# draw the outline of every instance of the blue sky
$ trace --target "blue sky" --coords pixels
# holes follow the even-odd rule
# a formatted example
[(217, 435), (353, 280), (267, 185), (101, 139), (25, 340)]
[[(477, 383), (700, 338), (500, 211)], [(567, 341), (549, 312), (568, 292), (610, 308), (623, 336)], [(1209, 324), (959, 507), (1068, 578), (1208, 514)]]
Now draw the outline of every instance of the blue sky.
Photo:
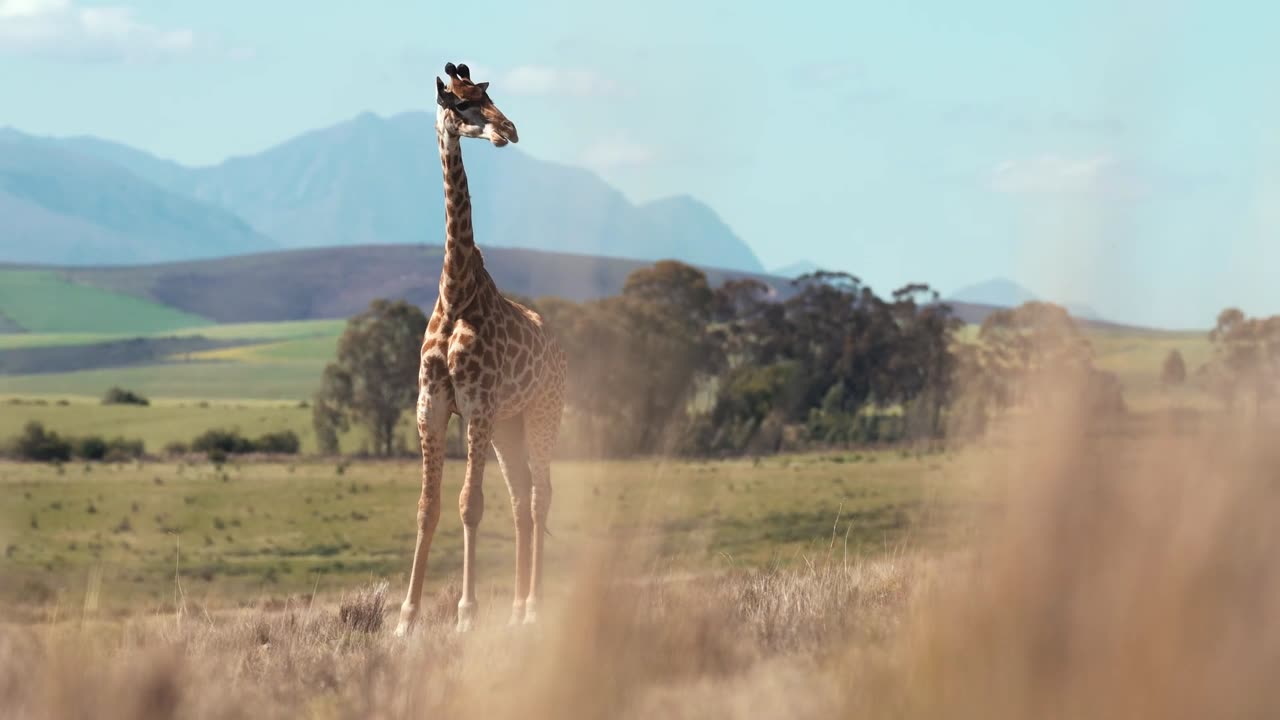
[(1142, 1), (834, 3), (794, 0), (784, 3), (646, 1), (622, 7), (585, 0), (491, 3), (110, 0), (0, 0), (0, 124), (46, 135), (100, 135), (194, 165), (258, 151), (305, 130), (342, 121), (367, 110), (385, 114), (432, 107), (433, 78), (445, 60), (468, 61), (521, 131), (521, 150), (542, 158), (591, 167), (637, 201), (686, 192), (711, 204), (771, 268), (804, 259), (855, 273), (884, 293), (908, 281), (927, 281), (945, 292), (995, 276), (1007, 276), (1054, 300), (1087, 302), (1111, 318), (1167, 326), (1206, 326), (1226, 304), (1269, 315), (1280, 307), (1280, 86), (1275, 81), (1280, 4)]

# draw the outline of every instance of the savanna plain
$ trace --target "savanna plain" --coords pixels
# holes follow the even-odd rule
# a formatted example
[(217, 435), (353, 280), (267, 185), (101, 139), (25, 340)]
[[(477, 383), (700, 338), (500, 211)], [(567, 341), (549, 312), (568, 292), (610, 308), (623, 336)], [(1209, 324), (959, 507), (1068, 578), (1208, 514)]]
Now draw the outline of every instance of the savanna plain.
[[(1163, 387), (1156, 369), (1174, 347), (1197, 366), (1213, 354), (1205, 335), (1092, 329), (1096, 362), (1124, 382), (1128, 411), (1111, 417), (1073, 406), (1070, 386), (1052, 404), (1010, 412), (981, 435), (726, 459), (556, 460), (544, 608), (538, 625), (507, 626), (515, 550), (505, 487), (495, 462), (488, 466), (478, 555), (480, 623), (467, 635), (453, 631), (463, 550), (456, 498), (465, 463), (452, 457), (446, 464), (444, 513), (432, 549), (424, 614), (407, 638), (392, 635), (413, 551), (420, 469), (410, 450), (415, 428), (403, 417), (399, 458), (361, 458), (369, 440), (355, 427), (341, 436), (341, 456), (318, 455), (307, 399), (338, 341), (343, 323), (324, 321), (201, 327), (211, 345), (143, 366), (0, 375), (0, 437), (16, 437), (31, 420), (71, 437), (96, 433), (144, 440), (144, 458), (102, 462), (0, 462), (0, 716), (41, 718), (736, 717), (1136, 718), (1273, 717), (1280, 712), (1280, 573), (1273, 558), (1280, 530), (1280, 458), (1267, 412), (1227, 412), (1195, 386)], [(292, 430), (303, 451), (294, 457), (160, 452), (214, 427), (236, 428), (248, 436)], [(0, 338), (4, 348), (55, 348), (146, 336), (147, 327), (89, 336), (51, 328)], [(98, 396), (112, 384), (147, 394), (150, 405), (102, 404)], [(152, 316), (157, 336), (174, 333), (188, 317)], [(633, 433), (637, 428), (595, 426), (590, 433)]]
[[(411, 552), (416, 466), (410, 462), (135, 463), (102, 466), (3, 465), (6, 617), (0, 637), (0, 701), (12, 717), (386, 717), (457, 716), (604, 717), (1269, 717), (1280, 708), (1273, 679), (1280, 668), (1280, 575), (1274, 562), (1280, 504), (1280, 462), (1263, 421), (1186, 422), (1173, 412), (1104, 426), (1061, 406), (1020, 417), (977, 442), (946, 451), (890, 450), (709, 462), (559, 462), (547, 613), (538, 625), (507, 627), (512, 545), (501, 480), (491, 479), (480, 548), (483, 621), (474, 632), (458, 636), (452, 628), (460, 550), (457, 516), (446, 511), (433, 552), (426, 616), (406, 639), (390, 633)], [(458, 487), (460, 462), (452, 462), (446, 493)]]

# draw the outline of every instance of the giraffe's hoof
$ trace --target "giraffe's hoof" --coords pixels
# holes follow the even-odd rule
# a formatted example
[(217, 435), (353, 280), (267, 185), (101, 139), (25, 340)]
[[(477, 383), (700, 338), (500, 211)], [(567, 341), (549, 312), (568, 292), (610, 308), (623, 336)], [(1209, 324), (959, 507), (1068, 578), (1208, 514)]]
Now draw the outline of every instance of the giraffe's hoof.
[(474, 602), (467, 603), (464, 601), (459, 603), (456, 630), (459, 633), (465, 633), (471, 630), (473, 623), (473, 618), (476, 605)]
[(394, 632), (395, 637), (403, 638), (407, 636), (416, 618), (417, 610), (416, 606), (407, 604), (402, 605), (399, 622)]
[(519, 625), (523, 622), (526, 615), (524, 603), (514, 604), (509, 622), (510, 627)]
[(535, 600), (530, 600), (526, 603), (524, 615), (523, 623), (527, 625), (537, 624), (537, 604)]

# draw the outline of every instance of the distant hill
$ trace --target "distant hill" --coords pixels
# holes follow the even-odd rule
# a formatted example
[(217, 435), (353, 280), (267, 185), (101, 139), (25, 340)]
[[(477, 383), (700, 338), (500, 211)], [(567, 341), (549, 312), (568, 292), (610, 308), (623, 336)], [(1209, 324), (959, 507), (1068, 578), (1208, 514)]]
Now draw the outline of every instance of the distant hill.
[(182, 258), (205, 258), (273, 249), (277, 245), (232, 213), (156, 185), (113, 163), (9, 130), (0, 131), (0, 260), (25, 263), (42, 262), (87, 264), (152, 262)]
[[(78, 267), (74, 266), (0, 266), (0, 332), (43, 331), (118, 333), (156, 331), (197, 326), (208, 322), (239, 323), (344, 319), (365, 310), (374, 298), (405, 299), (428, 311), (435, 301), (443, 251), (438, 245), (383, 245), (289, 250), (218, 259), (131, 266)], [(503, 291), (531, 298), (554, 296), (581, 301), (620, 294), (627, 276), (650, 262), (502, 247), (483, 247), (486, 267)], [(789, 277), (702, 267), (713, 288), (730, 279), (753, 278), (769, 286), (775, 298), (786, 299), (796, 291)], [(948, 301), (956, 316), (968, 323), (979, 323), (999, 307), (993, 305)], [(1086, 321), (1087, 326), (1117, 327), (1109, 323)], [(5, 327), (4, 316), (18, 320)]]
[(771, 274), (787, 278), (796, 278), (802, 275), (808, 274), (822, 269), (819, 265), (807, 260), (803, 260), (771, 270)]
[(13, 270), (0, 268), (0, 333), (23, 332), (50, 333), (151, 333), (210, 324), (208, 320), (194, 313), (185, 313), (168, 306), (128, 293), (115, 292), (71, 282), (52, 271)]
[(968, 302), (1001, 307), (1016, 307), (1030, 301), (1034, 301), (1039, 298), (1028, 289), (1006, 278), (994, 278), (989, 280), (962, 288), (949, 295), (947, 299), (962, 302)]
[[(954, 302), (1003, 308), (1017, 307), (1027, 302), (1041, 300), (1035, 293), (1007, 278), (995, 278), (962, 288), (952, 293), (946, 298), (948, 302)], [(1068, 310), (1072, 316), (1080, 320), (1093, 321), (1104, 324), (1109, 324), (1098, 312), (1088, 305), (1080, 303), (1057, 303)]]
[[(345, 318), (365, 310), (372, 299), (383, 297), (405, 299), (429, 311), (436, 298), (443, 251), (440, 246), (384, 245), (294, 250), (211, 260), (124, 267), (48, 268), (71, 282), (136, 298), (223, 323)], [(519, 248), (483, 247), (486, 267), (504, 291), (528, 297), (556, 296), (578, 301), (620, 294), (627, 275), (650, 262), (537, 251)], [(786, 279), (731, 270), (708, 269), (708, 279), (715, 286), (730, 278), (753, 277), (771, 286), (781, 296), (788, 296), (791, 287)]]
[[(97, 165), (126, 171), (136, 180), (237, 217), (284, 248), (396, 244), (442, 244), (444, 224), (440, 169), (433, 115), (412, 112), (387, 118), (367, 113), (345, 123), (309, 132), (255, 155), (230, 159), (216, 166), (192, 168), (155, 157), (134, 148), (94, 138), (28, 139), (29, 144), (60, 151), (62, 156), (96, 160)], [(643, 260), (674, 258), (691, 263), (760, 273), (764, 270), (753, 252), (709, 207), (688, 195), (668, 198), (637, 206), (590, 171), (535, 159), (514, 146), (499, 149), (478, 141), (465, 143), (464, 152), (474, 204), (474, 220), (480, 244)], [(84, 259), (64, 254), (31, 254), (1, 260), (79, 264), (124, 263), (152, 259), (129, 256)], [(79, 170), (53, 165), (44, 174), (75, 179), (89, 198), (101, 193), (92, 178), (76, 179)], [(156, 240), (135, 240), (140, 248)]]

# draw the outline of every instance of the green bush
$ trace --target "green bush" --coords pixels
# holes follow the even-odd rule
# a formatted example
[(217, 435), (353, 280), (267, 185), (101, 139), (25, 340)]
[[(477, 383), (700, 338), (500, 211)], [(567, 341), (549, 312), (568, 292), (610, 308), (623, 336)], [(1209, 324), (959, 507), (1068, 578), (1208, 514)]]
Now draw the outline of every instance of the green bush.
[(107, 452), (103, 459), (109, 462), (121, 462), (142, 457), (146, 451), (143, 441), (139, 439), (126, 439), (122, 437), (117, 437), (107, 441)]
[(108, 440), (96, 435), (74, 439), (73, 444), (73, 452), (76, 458), (91, 461), (121, 462), (139, 458), (145, 454), (145, 446), (142, 440), (117, 437)]
[(264, 434), (256, 439), (247, 438), (235, 429), (210, 429), (193, 440), (190, 447), (193, 452), (206, 453), (212, 460), (216, 455), (224, 462), (227, 456), (257, 452), (276, 454), (297, 454), (300, 449), (300, 440), (295, 432), (289, 430)]
[(277, 454), (298, 454), (300, 447), (300, 441), (296, 433), (290, 430), (285, 431), (263, 434), (254, 443), (258, 452)]
[(229, 430), (216, 428), (208, 430), (195, 438), (191, 444), (192, 451), (208, 454), (218, 450), (225, 455), (250, 453), (255, 450), (253, 442), (234, 429)]
[(13, 442), (13, 455), (19, 459), (40, 462), (64, 462), (70, 460), (72, 453), (72, 444), (70, 440), (60, 437), (57, 433), (45, 430), (44, 426), (35, 420), (24, 425), (24, 432)]
[(76, 458), (93, 461), (98, 461), (104, 459), (108, 452), (108, 443), (100, 436), (92, 435), (76, 439), (74, 445), (74, 454)]
[(141, 395), (129, 390), (118, 387), (111, 387), (105, 394), (101, 402), (105, 405), (116, 404), (126, 404), (144, 406), (149, 406), (149, 400)]

